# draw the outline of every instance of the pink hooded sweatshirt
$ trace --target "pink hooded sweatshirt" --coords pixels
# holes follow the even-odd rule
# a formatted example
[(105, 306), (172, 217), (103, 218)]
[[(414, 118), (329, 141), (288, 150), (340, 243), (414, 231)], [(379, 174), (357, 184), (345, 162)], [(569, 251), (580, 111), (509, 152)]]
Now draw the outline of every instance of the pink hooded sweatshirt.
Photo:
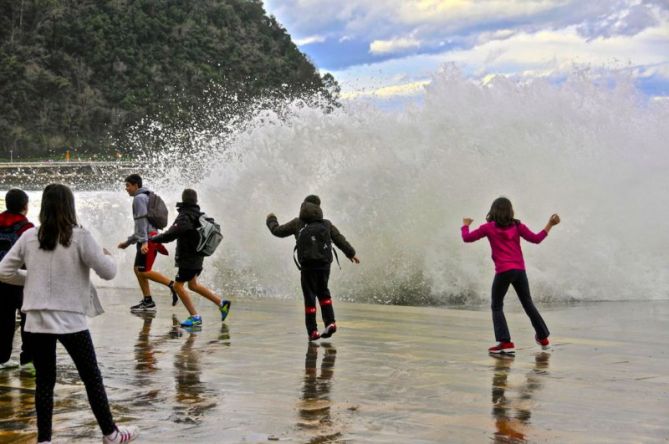
[(542, 229), (539, 233), (533, 233), (523, 223), (514, 224), (508, 227), (498, 227), (495, 222), (487, 222), (470, 233), (468, 226), (464, 225), (461, 229), (463, 241), (468, 243), (476, 241), (486, 236), (490, 243), (492, 251), (492, 258), (495, 265), (495, 270), (497, 274), (511, 270), (525, 270), (525, 266), (522, 252), (520, 244), (520, 237), (531, 243), (539, 244), (547, 237), (548, 233)]

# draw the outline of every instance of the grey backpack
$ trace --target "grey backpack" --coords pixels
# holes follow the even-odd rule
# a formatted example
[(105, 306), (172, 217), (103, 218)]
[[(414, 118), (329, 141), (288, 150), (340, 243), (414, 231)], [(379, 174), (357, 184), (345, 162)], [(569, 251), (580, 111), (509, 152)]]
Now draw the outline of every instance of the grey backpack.
[(147, 217), (150, 224), (159, 229), (162, 229), (166, 227), (168, 223), (168, 210), (166, 205), (160, 196), (151, 191), (142, 192), (148, 195), (148, 204), (147, 208), (148, 210)]
[(199, 223), (200, 225), (197, 229), (199, 237), (198, 245), (196, 249), (197, 253), (203, 256), (211, 256), (219, 245), (223, 238), (221, 231), (220, 225), (216, 223), (214, 219), (203, 214), (199, 218)]

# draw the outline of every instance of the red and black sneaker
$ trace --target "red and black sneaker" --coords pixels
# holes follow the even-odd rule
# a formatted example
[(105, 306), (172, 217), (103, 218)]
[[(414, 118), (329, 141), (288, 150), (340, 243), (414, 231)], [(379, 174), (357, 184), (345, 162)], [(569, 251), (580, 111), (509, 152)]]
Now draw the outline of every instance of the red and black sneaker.
[(537, 344), (541, 346), (542, 350), (549, 350), (550, 348), (550, 342), (548, 338), (539, 339), (536, 335), (535, 338), (535, 340)]
[(333, 322), (332, 324), (328, 325), (325, 329), (320, 335), (321, 338), (328, 338), (332, 336), (337, 330), (337, 325)]
[(497, 345), (489, 348), (488, 351), (491, 354), (515, 354), (515, 347), (513, 342), (499, 342)]
[(320, 339), (321, 336), (317, 330), (315, 330), (311, 332), (309, 336), (309, 341), (314, 341)]

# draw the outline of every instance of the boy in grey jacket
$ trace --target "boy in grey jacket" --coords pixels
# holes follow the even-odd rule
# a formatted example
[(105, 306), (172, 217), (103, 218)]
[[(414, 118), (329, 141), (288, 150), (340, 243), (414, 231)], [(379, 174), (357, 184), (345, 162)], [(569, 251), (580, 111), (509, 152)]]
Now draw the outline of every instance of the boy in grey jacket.
[(142, 187), (142, 178), (137, 174), (131, 174), (125, 180), (125, 187), (127, 192), (133, 199), (132, 210), (133, 208), (134, 232), (126, 240), (118, 244), (118, 248), (124, 249), (132, 244), (136, 244), (137, 249), (134, 266), (134, 271), (144, 298), (136, 305), (130, 307), (131, 312), (156, 312), (156, 306), (150, 291), (149, 280), (168, 286), (172, 294), (172, 306), (178, 302), (178, 296), (173, 288), (174, 282), (160, 272), (151, 269), (158, 253), (169, 255), (164, 246), (150, 241), (149, 238), (158, 234), (158, 229), (150, 224), (148, 219), (149, 189)]

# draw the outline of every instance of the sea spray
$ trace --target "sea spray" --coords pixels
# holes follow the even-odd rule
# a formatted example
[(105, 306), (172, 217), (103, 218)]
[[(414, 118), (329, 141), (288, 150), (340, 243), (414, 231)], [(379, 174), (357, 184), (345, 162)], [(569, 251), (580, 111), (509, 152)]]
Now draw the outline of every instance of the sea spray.
[[(197, 188), (202, 209), (222, 223), (225, 240), (215, 255), (206, 261), (203, 279), (230, 294), (266, 297), (300, 297), (299, 276), (291, 258), (294, 240), (274, 238), (264, 225), (266, 214), (274, 211), (282, 224), (297, 216), (302, 198), (311, 193), (321, 196), (324, 213), (356, 248), (362, 264), (354, 266), (341, 255), (342, 270), (333, 264), (331, 287), (335, 298), (366, 302), (413, 304), (474, 303), (487, 300), (494, 269), (487, 241), (464, 245), (459, 235), (462, 217), (474, 217), (474, 226), (483, 222), (492, 200), (501, 195), (511, 198), (518, 218), (538, 232), (554, 211), (564, 220), (540, 246), (522, 243), (534, 298), (541, 301), (659, 299), (668, 297), (669, 277), (667, 270), (669, 235), (665, 226), (669, 127), (669, 103), (645, 98), (628, 77), (611, 72), (576, 71), (559, 79), (549, 78), (520, 81), (497, 77), (486, 83), (466, 79), (455, 69), (447, 68), (434, 75), (421, 105), (389, 110), (358, 101), (328, 112), (299, 100), (282, 105), (281, 111), (260, 110), (219, 138), (206, 136), (193, 152), (162, 160), (170, 168), (146, 179), (147, 185), (162, 194), (172, 209), (185, 185)], [(131, 233), (130, 200), (120, 185), (116, 193), (79, 194), (82, 219), (101, 239), (119, 241)], [(136, 286), (131, 272), (133, 252), (119, 253), (124, 270), (114, 285)], [(161, 258), (157, 268), (168, 274), (175, 272), (170, 259)]]

